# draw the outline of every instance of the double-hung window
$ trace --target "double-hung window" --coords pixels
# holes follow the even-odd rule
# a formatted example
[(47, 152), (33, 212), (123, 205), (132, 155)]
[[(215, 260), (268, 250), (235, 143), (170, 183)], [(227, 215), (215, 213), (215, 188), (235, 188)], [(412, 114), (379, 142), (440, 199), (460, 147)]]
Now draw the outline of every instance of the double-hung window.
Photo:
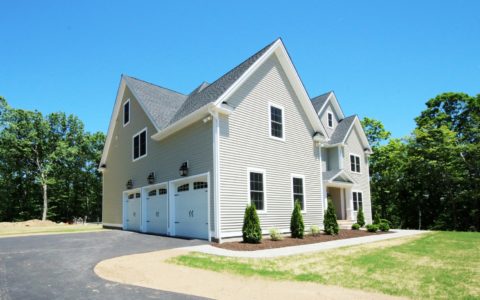
[(293, 192), (292, 190), (293, 195), (293, 199), (294, 205), (298, 201), (301, 207), (302, 212), (305, 208), (305, 200), (304, 191), (305, 193), (304, 186), (304, 178), (301, 176), (293, 176), (292, 178), (292, 182)]
[(354, 211), (358, 211), (361, 208), (363, 208), (362, 197), (362, 192), (352, 192), (353, 203)]
[(270, 127), (270, 137), (277, 139), (284, 140), (284, 111), (282, 107), (271, 104), (269, 105)]
[(351, 171), (356, 173), (360, 173), (361, 169), (360, 168), (360, 156), (352, 154), (350, 154), (350, 159)]
[(327, 114), (327, 118), (328, 126), (329, 128), (333, 128), (333, 113), (329, 112)]
[(125, 126), (129, 123), (130, 119), (130, 100), (128, 100), (124, 103), (123, 108), (123, 126)]
[(133, 137), (133, 159), (134, 161), (143, 157), (147, 155), (147, 130), (146, 128), (140, 132)]
[(264, 172), (250, 171), (249, 174), (249, 183), (250, 203), (255, 205), (256, 209), (259, 210), (264, 210), (265, 208), (265, 196), (264, 185), (265, 187), (264, 180)]

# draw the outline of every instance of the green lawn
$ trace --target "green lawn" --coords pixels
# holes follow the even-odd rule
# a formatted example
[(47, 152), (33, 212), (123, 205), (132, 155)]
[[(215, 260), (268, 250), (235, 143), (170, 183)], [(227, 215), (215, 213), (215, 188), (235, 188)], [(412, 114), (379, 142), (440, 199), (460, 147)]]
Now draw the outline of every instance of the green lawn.
[(280, 280), (308, 281), (378, 292), (382, 293), (419, 299), (480, 299), (480, 233), (458, 232), (436, 232), (411, 238), (399, 239), (303, 255), (271, 259), (246, 259), (230, 258), (194, 253), (173, 258), (172, 263), (221, 272), (229, 272), (245, 276), (260, 276)]

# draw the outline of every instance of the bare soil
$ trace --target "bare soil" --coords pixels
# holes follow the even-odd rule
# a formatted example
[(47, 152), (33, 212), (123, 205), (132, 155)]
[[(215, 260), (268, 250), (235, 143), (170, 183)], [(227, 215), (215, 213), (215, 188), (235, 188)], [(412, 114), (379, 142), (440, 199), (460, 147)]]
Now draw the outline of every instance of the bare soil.
[(11, 228), (32, 227), (44, 227), (59, 226), (63, 226), (68, 224), (62, 223), (56, 223), (52, 221), (49, 220), (43, 221), (37, 219), (33, 219), (31, 220), (20, 222), (0, 222), (0, 227), (3, 228)]
[(312, 299), (363, 300), (406, 299), (378, 293), (325, 285), (309, 282), (274, 281), (258, 277), (241, 277), (233, 274), (221, 273), (171, 264), (165, 261), (175, 256), (188, 254), (188, 249), (178, 249), (167, 250), (119, 257), (102, 261), (94, 267), (94, 272), (100, 277), (110, 281), (160, 290), (186, 294), (214, 299), (229, 299), (233, 300), (240, 299), (258, 300), (269, 299), (281, 300), (285, 299), (306, 300)]
[(373, 235), (386, 234), (390, 232), (382, 232), (380, 231), (373, 233), (363, 230), (357, 230), (341, 229), (338, 235), (334, 235), (334, 236), (323, 233), (315, 236), (307, 235), (302, 239), (298, 239), (285, 236), (283, 240), (278, 241), (274, 241), (269, 238), (262, 239), (261, 243), (257, 244), (244, 243), (243, 241), (227, 242), (220, 244), (216, 243), (212, 243), (212, 246), (225, 249), (239, 251), (251, 251), (277, 248), (301, 245), (326, 242), (329, 241), (361, 237)]

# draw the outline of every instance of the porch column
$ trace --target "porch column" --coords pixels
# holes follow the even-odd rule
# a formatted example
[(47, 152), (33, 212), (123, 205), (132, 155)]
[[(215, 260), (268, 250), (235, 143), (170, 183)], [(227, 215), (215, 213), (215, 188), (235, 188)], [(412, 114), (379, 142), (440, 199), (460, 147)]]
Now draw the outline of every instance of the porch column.
[(347, 208), (346, 210), (347, 214), (347, 219), (350, 220), (356, 220), (356, 217), (353, 208), (352, 189), (353, 188), (349, 187), (344, 189), (346, 199), (345, 200)]

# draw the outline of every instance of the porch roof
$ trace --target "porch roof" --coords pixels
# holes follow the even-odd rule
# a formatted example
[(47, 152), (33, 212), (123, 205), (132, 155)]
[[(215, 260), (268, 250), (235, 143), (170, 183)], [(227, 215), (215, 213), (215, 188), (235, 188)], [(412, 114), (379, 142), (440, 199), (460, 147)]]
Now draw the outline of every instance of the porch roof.
[(337, 170), (332, 170), (324, 172), (323, 173), (323, 179), (326, 184), (330, 184), (330, 185), (334, 184), (343, 185), (353, 185), (355, 182), (353, 178), (346, 172), (344, 170), (336, 169)]

